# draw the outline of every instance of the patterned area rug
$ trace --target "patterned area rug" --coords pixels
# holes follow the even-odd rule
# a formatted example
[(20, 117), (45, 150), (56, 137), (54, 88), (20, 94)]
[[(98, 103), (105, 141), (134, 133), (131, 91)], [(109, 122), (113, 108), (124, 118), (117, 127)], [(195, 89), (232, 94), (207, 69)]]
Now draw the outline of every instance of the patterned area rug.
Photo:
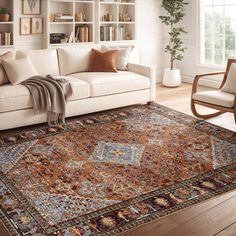
[(231, 190), (236, 189), (236, 133), (221, 128), (159, 105), (140, 105), (69, 119), (66, 125), (49, 128), (45, 125), (40, 125), (0, 133), (0, 161), (1, 165), (0, 182), (1, 217), (13, 235), (50, 235), (65, 236), (80, 235), (84, 236), (101, 235), (114, 235), (142, 224), (164, 216)]

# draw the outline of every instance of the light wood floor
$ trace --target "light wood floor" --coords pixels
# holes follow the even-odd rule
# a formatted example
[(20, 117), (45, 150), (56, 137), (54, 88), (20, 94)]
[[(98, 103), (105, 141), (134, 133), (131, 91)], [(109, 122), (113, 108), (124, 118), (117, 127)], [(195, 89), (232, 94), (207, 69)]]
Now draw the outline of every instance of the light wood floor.
[[(236, 191), (226, 194), (184, 210), (183, 210), (172, 215), (152, 222), (122, 234), (119, 236), (236, 236)], [(171, 108), (187, 114), (192, 115), (190, 107), (191, 84), (184, 84), (178, 88), (167, 88), (157, 84), (157, 95), (156, 102)], [(236, 131), (236, 126), (233, 115), (227, 113), (220, 116), (207, 120), (210, 122), (231, 130)], [(205, 113), (213, 111), (210, 109), (198, 106), (199, 112)], [(209, 90), (209, 88), (204, 87), (200, 87), (200, 91)]]
[[(152, 222), (119, 235), (122, 236), (236, 236), (236, 191), (234, 191), (187, 209), (183, 210), (172, 215)], [(187, 114), (191, 115), (190, 104), (191, 85), (187, 84), (183, 84), (181, 87), (172, 89), (163, 87), (160, 85), (157, 86), (157, 97), (156, 102)], [(225, 114), (211, 119), (208, 121), (236, 132), (236, 127), (233, 116), (232, 114)], [(0, 236), (8, 236), (9, 234), (0, 225)], [(210, 111), (210, 109), (199, 107), (200, 111), (204, 113)], [(201, 87), (200, 90), (206, 90), (209, 88)]]

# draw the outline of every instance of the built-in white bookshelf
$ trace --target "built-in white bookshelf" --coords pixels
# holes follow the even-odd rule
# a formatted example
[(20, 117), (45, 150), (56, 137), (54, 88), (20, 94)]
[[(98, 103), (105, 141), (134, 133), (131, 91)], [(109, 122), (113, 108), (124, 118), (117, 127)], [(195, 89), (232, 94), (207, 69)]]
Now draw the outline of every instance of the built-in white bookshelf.
[(95, 39), (94, 33), (95, 31), (95, 0), (48, 0), (48, 14), (47, 37), (48, 37), (47, 41), (48, 47), (51, 47), (60, 45), (64, 45), (85, 44), (94, 43)]
[(48, 47), (61, 46), (79, 44), (103, 43), (108, 42), (128, 41), (136, 39), (136, 8), (136, 4), (135, 0), (48, 0), (48, 6), (47, 43)]
[(135, 0), (99, 0), (99, 7), (98, 5), (99, 13), (99, 34), (98, 41), (101, 42), (120, 41), (124, 41), (135, 40), (136, 38), (136, 9), (135, 10), (136, 5)]
[(1, 8), (7, 9), (7, 13), (9, 13), (10, 17), (8, 21), (0, 21), (0, 50), (2, 54), (5, 51), (13, 50), (14, 48), (14, 26), (15, 28), (14, 19), (14, 0), (1, 0), (0, 3), (0, 8), (3, 9)]

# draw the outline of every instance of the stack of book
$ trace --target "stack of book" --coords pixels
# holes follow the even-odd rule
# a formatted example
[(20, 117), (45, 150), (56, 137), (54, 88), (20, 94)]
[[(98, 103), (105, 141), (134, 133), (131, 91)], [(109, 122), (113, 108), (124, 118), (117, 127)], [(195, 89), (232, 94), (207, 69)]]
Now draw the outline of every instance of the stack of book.
[(103, 41), (113, 41), (118, 40), (118, 41), (127, 39), (126, 38), (125, 34), (129, 32), (127, 32), (125, 31), (125, 27), (122, 25), (118, 27), (118, 28), (114, 26), (101, 26), (100, 29), (100, 40)]
[(13, 33), (11, 32), (12, 33), (6, 32), (0, 32), (0, 45), (13, 45)]
[(73, 16), (69, 14), (64, 14), (58, 13), (54, 15), (54, 22), (72, 22), (74, 18), (73, 17)]
[(50, 36), (50, 44), (57, 44), (61, 43), (61, 39), (65, 39), (66, 37), (67, 36), (63, 33), (51, 33)]
[(85, 25), (76, 25), (75, 30), (75, 41), (78, 42), (89, 42), (89, 26)]

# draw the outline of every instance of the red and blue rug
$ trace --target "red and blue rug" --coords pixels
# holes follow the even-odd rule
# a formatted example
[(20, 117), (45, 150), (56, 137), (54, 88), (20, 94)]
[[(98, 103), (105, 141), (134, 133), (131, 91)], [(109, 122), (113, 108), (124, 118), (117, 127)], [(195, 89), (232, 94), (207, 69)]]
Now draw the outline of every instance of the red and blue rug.
[(0, 133), (0, 188), (1, 218), (12, 235), (44, 235), (71, 236), (114, 235), (150, 221), (164, 216), (227, 192), (236, 188), (236, 133), (230, 131), (156, 104), (150, 106), (140, 105), (68, 119), (66, 126), (61, 125), (49, 128), (45, 125), (39, 125)]

